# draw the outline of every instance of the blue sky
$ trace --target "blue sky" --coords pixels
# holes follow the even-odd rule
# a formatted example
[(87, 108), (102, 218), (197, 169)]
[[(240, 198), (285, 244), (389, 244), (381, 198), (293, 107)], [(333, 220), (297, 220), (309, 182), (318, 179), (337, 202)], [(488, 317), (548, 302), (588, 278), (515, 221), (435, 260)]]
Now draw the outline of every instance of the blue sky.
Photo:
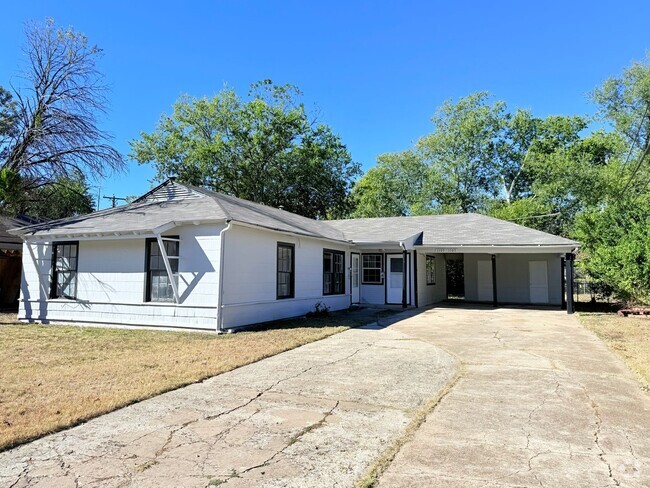
[[(24, 0), (3, 4), (0, 19), (0, 85), (7, 85), (23, 65), (21, 50), (25, 22), (52, 17), (60, 26), (72, 26), (106, 51), (99, 67), (110, 86), (110, 110), (100, 126), (113, 134), (115, 147), (127, 155), (130, 141), (142, 131), (150, 131), (181, 94), (214, 96), (226, 83), (244, 96), (251, 82), (268, 78), (276, 82), (297, 84), (304, 93), (307, 105), (319, 110), (321, 119), (343, 138), (353, 157), (367, 169), (373, 166), (378, 154), (406, 149), (432, 129), (430, 117), (444, 100), (457, 98), (479, 90), (487, 90), (513, 107), (530, 108), (535, 115), (594, 113), (587, 94), (606, 78), (618, 74), (633, 61), (644, 59), (650, 43), (646, 22), (650, 15), (650, 2), (556, 1), (535, 2), (403, 1), (193, 1), (112, 1)], [(153, 169), (130, 161), (127, 172), (102, 182), (102, 194), (137, 195), (150, 189)]]

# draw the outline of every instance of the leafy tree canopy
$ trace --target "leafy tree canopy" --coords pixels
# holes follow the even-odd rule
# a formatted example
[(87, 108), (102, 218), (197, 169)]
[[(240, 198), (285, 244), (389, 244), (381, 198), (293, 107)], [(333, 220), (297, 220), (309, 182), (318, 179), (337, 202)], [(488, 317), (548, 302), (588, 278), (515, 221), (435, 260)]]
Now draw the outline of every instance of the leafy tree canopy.
[(131, 142), (132, 157), (142, 164), (152, 163), (156, 167), (158, 181), (174, 175), (183, 182), (211, 189), (315, 218), (344, 215), (349, 209), (348, 195), (353, 181), (360, 173), (360, 165), (354, 162), (340, 138), (326, 125), (313, 120), (298, 99), (300, 93), (294, 85), (274, 85), (269, 79), (252, 85), (248, 98), (244, 100), (228, 87), (212, 98), (197, 99), (184, 96), (175, 103), (172, 114), (161, 118), (154, 132), (141, 134), (140, 139)]
[(645, 194), (637, 198), (627, 198), (611, 201), (604, 209), (594, 209), (578, 216), (575, 235), (583, 245), (581, 265), (604, 291), (611, 293), (629, 303), (650, 303), (650, 196)]
[[(433, 116), (434, 131), (420, 139), (413, 149), (402, 153), (380, 156), (376, 167), (368, 171), (352, 189), (356, 216), (405, 215), (433, 213), (484, 212), (536, 227), (566, 233), (565, 221), (571, 220), (578, 208), (576, 196), (595, 176), (583, 179), (593, 166), (605, 164), (615, 145), (613, 139), (601, 134), (585, 141), (580, 134), (587, 126), (586, 119), (579, 117), (551, 116), (544, 119), (534, 117), (529, 111), (518, 109), (512, 113), (503, 101), (492, 101), (485, 91), (462, 98), (457, 103), (447, 102)], [(549, 215), (551, 219), (538, 219), (537, 215)]]
[(24, 186), (18, 173), (3, 168), (0, 172), (0, 207), (4, 214), (13, 215), (22, 214), (44, 219), (57, 219), (85, 214), (94, 211), (94, 201), (87, 181), (83, 173), (76, 171), (72, 175), (58, 177), (53, 181), (27, 192), (21, 190)]

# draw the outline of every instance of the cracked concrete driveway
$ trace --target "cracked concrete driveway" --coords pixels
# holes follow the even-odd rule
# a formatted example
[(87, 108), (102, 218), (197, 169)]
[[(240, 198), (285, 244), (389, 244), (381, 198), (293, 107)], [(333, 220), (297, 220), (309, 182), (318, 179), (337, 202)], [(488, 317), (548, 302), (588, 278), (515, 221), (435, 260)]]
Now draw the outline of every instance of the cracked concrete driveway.
[(520, 487), (524, 486), (569, 487), (650, 487), (650, 398), (626, 367), (599, 339), (581, 326), (575, 317), (559, 311), (512, 309), (475, 309), (454, 307), (433, 309), (393, 325), (392, 330), (438, 345), (457, 356), (463, 363), (462, 376), (401, 451), (380, 480), (380, 487), (436, 486), (441, 487)]
[(95, 419), (77, 427), (41, 439), (0, 454), (0, 486), (33, 486), (56, 487), (76, 486), (201, 487), (220, 484), (230, 487), (269, 486), (351, 486), (386, 447), (405, 430), (417, 409), (440, 390), (456, 372), (457, 362), (455, 358), (427, 342), (418, 340), (390, 328), (367, 327), (348, 331), (190, 386), (141, 402)]

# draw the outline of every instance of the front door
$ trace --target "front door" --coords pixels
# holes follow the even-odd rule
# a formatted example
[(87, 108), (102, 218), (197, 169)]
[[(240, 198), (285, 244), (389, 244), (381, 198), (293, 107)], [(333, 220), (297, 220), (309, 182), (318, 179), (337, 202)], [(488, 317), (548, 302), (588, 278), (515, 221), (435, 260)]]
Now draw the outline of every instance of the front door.
[(353, 304), (358, 304), (360, 301), (360, 258), (359, 254), (351, 253), (351, 300)]
[(536, 304), (544, 304), (548, 303), (548, 286), (547, 265), (547, 261), (529, 261), (529, 280), (530, 302)]
[(491, 260), (479, 260), (478, 263), (477, 273), (478, 295), (478, 301), (483, 302), (493, 302), (493, 294), (492, 265)]
[[(388, 304), (400, 304), (402, 303), (404, 276), (404, 269), (405, 263), (402, 255), (387, 255), (387, 283), (386, 300)], [(408, 278), (407, 281), (407, 302), (409, 297), (408, 282)]]

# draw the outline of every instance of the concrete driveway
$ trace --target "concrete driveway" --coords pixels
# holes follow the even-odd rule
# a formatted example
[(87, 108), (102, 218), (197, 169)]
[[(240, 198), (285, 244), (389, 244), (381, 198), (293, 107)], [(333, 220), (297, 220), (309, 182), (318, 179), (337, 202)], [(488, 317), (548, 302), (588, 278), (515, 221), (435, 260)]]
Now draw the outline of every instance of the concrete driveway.
[(417, 340), (390, 328), (366, 327), (348, 331), (213, 378), (110, 413), (79, 426), (0, 454), (0, 486), (87, 487), (203, 487), (217, 485), (231, 487), (269, 486), (317, 487), (352, 486), (368, 467), (406, 428), (416, 411), (442, 388), (456, 372), (458, 364), (455, 358), (425, 341)]
[(378, 482), (381, 487), (433, 486), (438, 487), (565, 487), (650, 486), (650, 399), (623, 363), (573, 317), (559, 311), (453, 307), (399, 315), (404, 319), (387, 328), (374, 327), (352, 330), (120, 410), (68, 430), (0, 454), (0, 486), (204, 487), (210, 484), (231, 487), (267, 486), (324, 487), (350, 487), (405, 431), (419, 409), (442, 391), (457, 373), (461, 375), (392, 462)]
[(581, 326), (575, 317), (559, 311), (541, 310), (455, 308), (436, 308), (394, 325), (391, 329), (437, 345), (457, 356), (463, 364), (462, 377), (427, 418), (412, 440), (404, 446), (379, 482), (382, 487), (434, 486), (439, 487), (606, 487), (611, 486), (650, 487), (650, 398), (626, 367), (600, 340)]

